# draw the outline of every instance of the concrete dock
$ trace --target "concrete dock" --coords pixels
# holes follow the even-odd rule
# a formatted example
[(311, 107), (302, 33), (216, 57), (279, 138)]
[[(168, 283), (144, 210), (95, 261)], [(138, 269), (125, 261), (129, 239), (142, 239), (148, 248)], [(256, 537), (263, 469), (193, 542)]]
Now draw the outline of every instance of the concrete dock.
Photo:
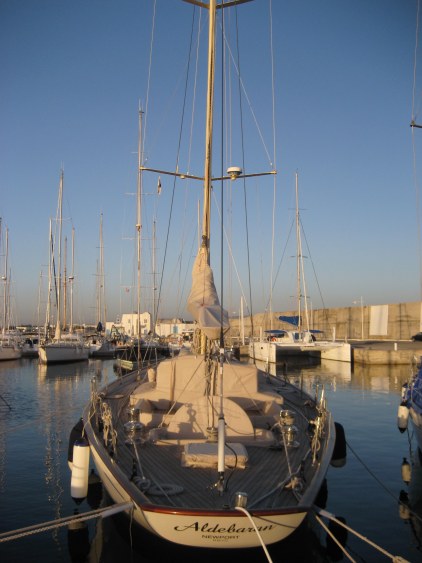
[[(412, 341), (411, 337), (422, 330), (422, 301), (379, 305), (362, 304), (357, 306), (313, 310), (311, 327), (320, 330), (324, 336), (320, 339), (330, 340), (334, 337), (337, 342), (345, 341), (350, 343), (352, 347), (352, 362), (361, 365), (410, 365), (415, 357), (418, 361), (422, 355), (422, 341)], [(241, 323), (244, 336), (259, 338), (267, 329), (292, 329), (288, 325), (280, 320), (280, 316), (295, 316), (295, 311), (282, 311), (284, 312), (260, 313), (256, 314), (251, 317), (246, 317), (240, 322), (239, 318), (234, 317), (230, 319), (230, 335), (234, 338), (239, 337)]]
[(407, 340), (402, 341), (370, 340), (350, 341), (352, 348), (352, 359), (353, 363), (368, 365), (410, 365), (414, 360), (418, 361), (422, 355), (422, 342), (418, 341), (415, 342)]
[[(407, 340), (399, 341), (375, 340), (350, 340), (352, 351), (352, 363), (362, 365), (411, 365), (412, 362), (419, 361), (422, 356), (422, 342), (417, 341), (415, 342)], [(248, 357), (248, 345), (240, 346), (240, 356), (244, 359)]]

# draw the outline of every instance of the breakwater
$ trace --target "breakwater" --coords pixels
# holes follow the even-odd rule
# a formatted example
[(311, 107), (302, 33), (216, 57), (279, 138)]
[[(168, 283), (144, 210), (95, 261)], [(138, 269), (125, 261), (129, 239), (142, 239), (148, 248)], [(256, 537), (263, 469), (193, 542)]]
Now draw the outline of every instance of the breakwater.
[[(412, 336), (421, 330), (421, 317), (422, 301), (413, 302), (377, 305), (358, 304), (350, 307), (315, 309), (309, 312), (309, 322), (310, 328), (322, 331), (325, 339), (335, 338), (337, 340), (380, 340), (401, 341), (410, 340)], [(270, 329), (287, 329), (292, 327), (278, 320), (280, 316), (296, 316), (296, 311), (277, 311), (271, 313), (267, 312), (254, 314), (243, 319), (244, 333), (246, 337), (259, 336), (260, 332)], [(230, 332), (233, 337), (239, 335), (242, 322), (237, 318), (230, 318)]]

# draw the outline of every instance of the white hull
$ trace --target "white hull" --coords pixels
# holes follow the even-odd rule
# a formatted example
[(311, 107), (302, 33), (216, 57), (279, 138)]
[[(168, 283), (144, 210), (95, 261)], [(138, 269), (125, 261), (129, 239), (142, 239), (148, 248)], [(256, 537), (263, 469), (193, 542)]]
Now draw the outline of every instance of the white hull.
[(51, 363), (70, 362), (87, 360), (89, 355), (89, 349), (82, 344), (76, 344), (64, 342), (60, 342), (56, 343), (50, 343), (39, 346), (38, 352), (41, 363), (47, 364)]
[(414, 410), (415, 409), (411, 408), (409, 410), (409, 414), (414, 431), (419, 449), (422, 453), (422, 415)]
[(257, 341), (249, 342), (249, 357), (253, 358), (257, 360), (265, 362), (276, 363), (276, 347), (274, 343), (262, 341), (262, 342)]
[(347, 362), (351, 362), (351, 346), (347, 343), (324, 342), (300, 343), (283, 343), (267, 341), (254, 341), (249, 343), (249, 356), (254, 359), (266, 362), (274, 363), (286, 357), (295, 356), (303, 356), (308, 355), (318, 357), (325, 360), (333, 360)]
[[(83, 414), (85, 432), (97, 471), (107, 492), (116, 503), (133, 502), (133, 510), (127, 513), (141, 527), (167, 541), (190, 547), (225, 548), (240, 549), (260, 546), (262, 541), (267, 545), (283, 540), (298, 527), (311, 509), (323, 483), (333, 451), (335, 436), (334, 424), (329, 413), (325, 412), (319, 443), (313, 441), (308, 429), (320, 418), (310, 396), (302, 412), (303, 391), (289, 384), (282, 386), (277, 378), (269, 382), (265, 372), (257, 372), (254, 366), (232, 362), (225, 365), (225, 383), (232, 399), (223, 398), (227, 433), (225, 437), (226, 449), (224, 461), (228, 487), (220, 493), (215, 489), (217, 479), (217, 443), (209, 438), (207, 430), (209, 408), (218, 398), (203, 396), (205, 364), (200, 356), (184, 355), (159, 363), (151, 380), (150, 368), (145, 371), (146, 379), (136, 372), (120, 378), (101, 393), (100, 405), (95, 395)], [(279, 443), (280, 436), (277, 432), (280, 409), (284, 404), (297, 405), (298, 412), (291, 411), (297, 424), (297, 443), (291, 449)], [(136, 456), (125, 432), (129, 406), (141, 409), (135, 420), (141, 422), (144, 438), (138, 442)], [(246, 507), (259, 531), (259, 536), (248, 516), (234, 507), (238, 490), (247, 495)], [(105, 425), (97, 426), (105, 411), (115, 439), (115, 452), (110, 456), (110, 433), (104, 434)], [(297, 497), (289, 490), (291, 473), (303, 475), (303, 486)], [(188, 401), (177, 401), (169, 414), (170, 403), (163, 384), (174, 383), (168, 391), (178, 396), (181, 391)], [(144, 487), (136, 484), (142, 471)], [(242, 383), (240, 392), (233, 390), (240, 379)], [(258, 402), (262, 405), (258, 413), (255, 409)], [(274, 432), (267, 429), (267, 425), (275, 428)], [(135, 465), (139, 455), (140, 466)], [(167, 426), (161, 424), (165, 419)]]
[(21, 350), (12, 346), (0, 346), (0, 361), (11, 360), (17, 359), (21, 358), (22, 354)]
[(351, 344), (347, 343), (342, 343), (326, 342), (319, 350), (320, 358), (326, 360), (331, 360), (345, 362), (350, 363), (352, 360)]
[(115, 347), (109, 341), (105, 341), (97, 344), (91, 343), (88, 344), (89, 352), (89, 357), (114, 357), (115, 353)]
[[(99, 455), (96, 447), (91, 445), (91, 450), (97, 470), (104, 485), (114, 502), (118, 503), (131, 501), (135, 503), (134, 511), (127, 514), (141, 527), (167, 541), (190, 547), (221, 548), (233, 548), (238, 549), (256, 547), (260, 547), (261, 543), (252, 524), (246, 515), (233, 509), (216, 511), (204, 510), (176, 510), (171, 508), (155, 507), (147, 503), (145, 508), (136, 503), (136, 497), (140, 497), (139, 489), (132, 485), (114, 463), (112, 472)], [(291, 534), (302, 522), (307, 514), (308, 510), (304, 508), (295, 512), (287, 511), (283, 514), (275, 511), (258, 511), (259, 515), (254, 515), (253, 519), (264, 543), (268, 545), (281, 541)], [(126, 484), (121, 486), (125, 480)]]
[(21, 358), (22, 354), (21, 341), (19, 337), (16, 332), (6, 331), (0, 335), (0, 361), (7, 360), (13, 360)]
[(22, 348), (22, 357), (29, 358), (38, 357), (38, 338), (27, 338), (23, 341)]

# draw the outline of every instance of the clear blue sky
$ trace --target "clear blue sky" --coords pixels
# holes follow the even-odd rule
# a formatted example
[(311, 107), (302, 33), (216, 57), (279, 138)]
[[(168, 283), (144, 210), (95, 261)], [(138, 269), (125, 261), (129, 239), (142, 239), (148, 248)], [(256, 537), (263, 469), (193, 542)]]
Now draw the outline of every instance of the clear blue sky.
[[(295, 309), (294, 239), (287, 241), (293, 217), (295, 171), (299, 173), (301, 215), (309, 251), (303, 239), (309, 298), (314, 308), (326, 307), (349, 306), (362, 297), (365, 305), (414, 301), (421, 299), (418, 236), (418, 179), (414, 178), (411, 120), (417, 0), (273, 0), (276, 155), (273, 146), (269, 45), (268, 0), (256, 0), (239, 8), (242, 77), (249, 102), (243, 97), (246, 166), (249, 173), (271, 168), (251, 115), (252, 107), (267, 149), (278, 170), (276, 185), (276, 241), (273, 271), (280, 271), (275, 281), (272, 308), (279, 311)], [(75, 322), (94, 322), (100, 213), (104, 222), (104, 250), (108, 321), (134, 308), (136, 197), (136, 174), (139, 101), (147, 109), (145, 151), (149, 166), (170, 170), (175, 167), (193, 7), (179, 0), (157, 0), (150, 90), (147, 86), (154, 0), (3, 0), (0, 4), (0, 215), (9, 229), (9, 258), (12, 275), (12, 298), (16, 322), (36, 322), (41, 271), (41, 320), (44, 316), (47, 279), (49, 219), (55, 217), (60, 170), (64, 166), (65, 189), (64, 222), (70, 256), (70, 227), (75, 226)], [(196, 250), (197, 201), (201, 196), (201, 185), (177, 183), (159, 316), (187, 316), (184, 304), (190, 281), (190, 265)], [(272, 179), (250, 180), (247, 190), (254, 312), (262, 311), (268, 304), (271, 266)], [(162, 194), (144, 196), (143, 243), (143, 308), (151, 308), (151, 218), (156, 216), (156, 260), (157, 284), (162, 273), (173, 180), (162, 176)], [(232, 214), (226, 223), (236, 256), (236, 266), (249, 303), (242, 183), (232, 186)], [(189, 170), (202, 175), (204, 90), (198, 86)], [(224, 291), (225, 306), (232, 314), (239, 311), (240, 289), (232, 263), (224, 268), (230, 280)], [(188, 170), (192, 93), (188, 95), (180, 160), (180, 171)], [(416, 65), (416, 122), (422, 99), (422, 64)], [(417, 171), (421, 175), (422, 130), (414, 130)], [(156, 191), (157, 175), (144, 174), (144, 189), (148, 194)], [(241, 165), (240, 141), (233, 141), (232, 164)], [(218, 258), (220, 237), (213, 238), (213, 262)], [(232, 44), (234, 15), (225, 28)], [(237, 118), (233, 115), (233, 139), (238, 134)], [(204, 61), (202, 49), (198, 72), (203, 77)], [(205, 39), (206, 21), (203, 13), (201, 39)], [(221, 166), (216, 155), (214, 173), (218, 176)], [(221, 114), (218, 110), (215, 123), (218, 131)], [(221, 98), (219, 80), (215, 99)]]

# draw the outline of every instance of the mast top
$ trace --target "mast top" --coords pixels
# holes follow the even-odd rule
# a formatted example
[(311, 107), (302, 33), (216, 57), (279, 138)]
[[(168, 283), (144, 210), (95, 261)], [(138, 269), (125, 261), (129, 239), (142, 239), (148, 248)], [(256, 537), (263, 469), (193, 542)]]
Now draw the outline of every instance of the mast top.
[[(216, 9), (228, 8), (228, 7), (253, 1), (254, 0), (231, 0), (226, 2), (222, 2), (219, 4), (216, 3)], [(209, 9), (210, 5), (210, 3), (203, 2), (199, 0), (183, 0), (184, 2), (199, 6), (200, 7), (207, 9)]]

